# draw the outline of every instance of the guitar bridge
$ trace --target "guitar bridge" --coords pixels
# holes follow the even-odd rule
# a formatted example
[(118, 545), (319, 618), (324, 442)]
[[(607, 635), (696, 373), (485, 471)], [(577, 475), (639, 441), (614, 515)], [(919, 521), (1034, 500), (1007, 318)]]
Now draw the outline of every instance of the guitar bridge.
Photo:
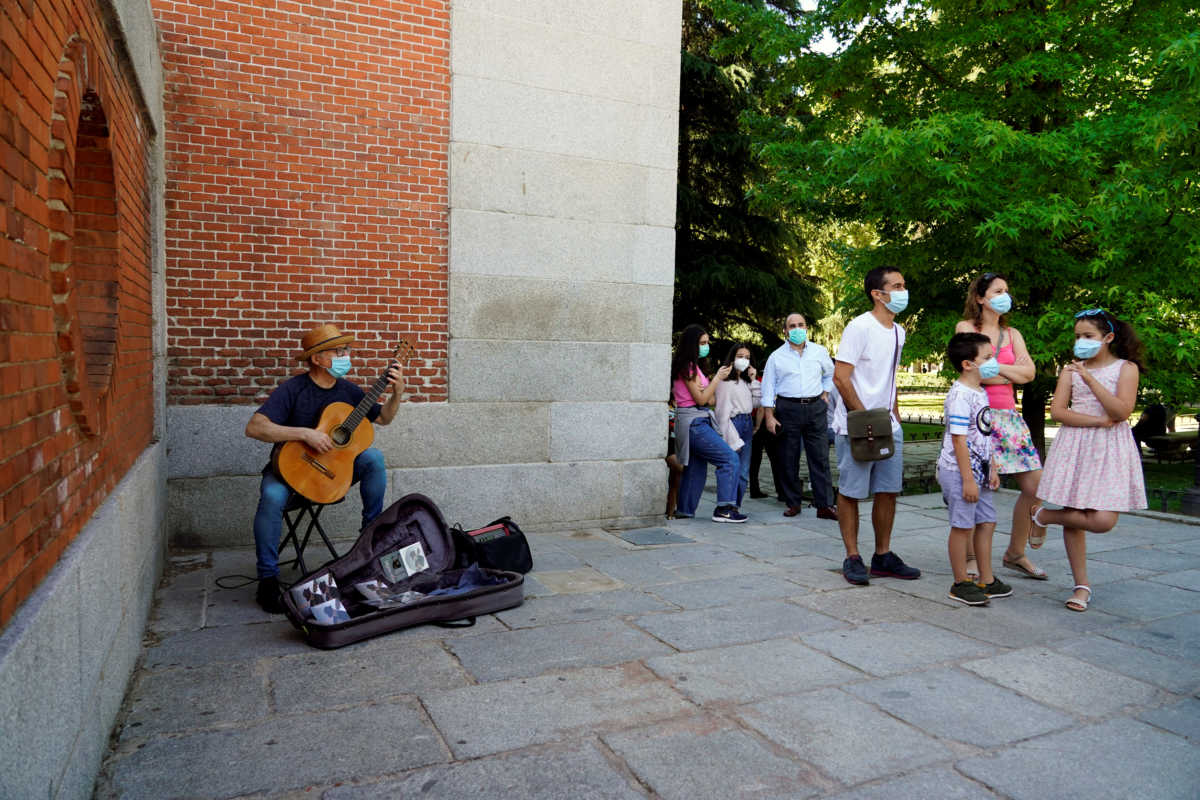
[(330, 479), (334, 479), (334, 474), (324, 465), (317, 460), (307, 454), (303, 454), (304, 461), (326, 477)]

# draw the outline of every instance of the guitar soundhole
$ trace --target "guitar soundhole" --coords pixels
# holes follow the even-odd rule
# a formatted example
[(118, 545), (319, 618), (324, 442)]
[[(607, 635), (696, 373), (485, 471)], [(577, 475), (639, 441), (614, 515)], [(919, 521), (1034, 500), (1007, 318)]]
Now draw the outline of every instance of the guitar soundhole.
[(350, 441), (351, 435), (349, 431), (343, 427), (337, 427), (330, 432), (330, 437), (336, 446), (344, 446)]

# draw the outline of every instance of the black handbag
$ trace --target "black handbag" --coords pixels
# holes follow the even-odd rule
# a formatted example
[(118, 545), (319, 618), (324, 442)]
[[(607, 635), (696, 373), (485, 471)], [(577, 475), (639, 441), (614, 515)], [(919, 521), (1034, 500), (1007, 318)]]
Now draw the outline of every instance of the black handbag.
[(467, 531), (458, 526), (451, 528), (459, 558), (459, 566), (468, 566), (473, 563), (485, 568), (526, 574), (533, 569), (532, 556), (527, 539), (520, 527), (506, 515), (481, 528)]

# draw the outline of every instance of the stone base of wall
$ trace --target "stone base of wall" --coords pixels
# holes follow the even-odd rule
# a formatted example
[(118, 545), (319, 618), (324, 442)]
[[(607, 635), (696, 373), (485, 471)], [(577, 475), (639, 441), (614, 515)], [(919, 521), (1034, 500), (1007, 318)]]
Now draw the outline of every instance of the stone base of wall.
[(0, 798), (88, 798), (140, 649), (146, 621), (165, 553), (166, 463), (164, 444), (149, 446), (63, 555), (51, 573), (23, 605), (0, 636), (0, 762)]

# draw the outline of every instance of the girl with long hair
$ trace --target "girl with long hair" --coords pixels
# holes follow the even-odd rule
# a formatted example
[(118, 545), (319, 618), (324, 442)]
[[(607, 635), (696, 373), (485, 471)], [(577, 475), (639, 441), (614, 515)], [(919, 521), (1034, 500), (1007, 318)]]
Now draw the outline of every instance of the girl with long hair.
[(761, 388), (757, 380), (755, 368), (750, 364), (751, 351), (746, 344), (735, 344), (729, 351), (723, 364), (731, 369), (725, 380), (715, 382), (715, 418), (717, 430), (729, 447), (738, 454), (739, 460), (737, 503), (739, 510), (749, 486), (749, 475), (754, 424), (753, 417), (754, 409), (760, 404)]

